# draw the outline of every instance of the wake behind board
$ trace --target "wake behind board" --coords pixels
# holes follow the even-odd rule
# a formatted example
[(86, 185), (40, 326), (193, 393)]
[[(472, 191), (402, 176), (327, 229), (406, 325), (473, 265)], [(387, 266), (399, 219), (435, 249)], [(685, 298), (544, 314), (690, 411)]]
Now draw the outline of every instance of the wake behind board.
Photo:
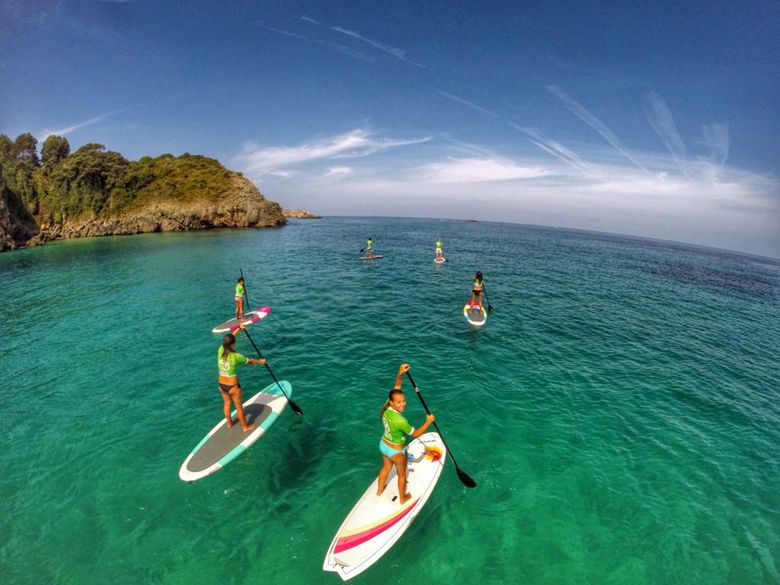
[[(257, 428), (245, 434), (233, 411), (231, 415), (236, 421), (231, 428), (227, 428), (227, 422), (224, 418), (205, 436), (184, 461), (179, 471), (179, 476), (183, 481), (192, 482), (214, 473), (229, 463), (259, 439), (276, 420), (289, 402), (282, 394), (277, 385), (273, 383), (243, 403), (244, 412), (248, 424), (255, 424)], [(289, 397), (292, 392), (292, 387), (287, 381), (280, 382)]]
[(365, 571), (387, 552), (404, 533), (427, 502), (438, 480), (446, 458), (446, 448), (438, 433), (430, 432), (422, 435), (409, 444), (407, 450), (407, 490), (413, 497), (404, 504), (400, 505), (396, 472), (394, 466), (388, 477), (386, 488), (381, 496), (376, 496), (377, 478), (373, 481), (341, 525), (329, 548), (324, 561), (323, 570), (335, 572), (345, 581)]
[(375, 255), (373, 256), (367, 256), (361, 257), (361, 259), (365, 260), (380, 259), (384, 257), (381, 255)]
[(246, 325), (262, 320), (270, 313), (270, 306), (266, 306), (255, 310), (244, 313), (244, 320), (233, 318), (223, 322), (213, 328), (211, 332), (215, 334), (222, 333), (227, 333), (241, 324)]
[(443, 257), (435, 257), (434, 260), (435, 263), (440, 264), (444, 263), (445, 262), (445, 258)]
[(467, 303), (463, 309), (464, 318), (472, 325), (477, 326), (483, 326), (487, 319), (487, 311), (483, 306), (471, 308), (471, 305)]

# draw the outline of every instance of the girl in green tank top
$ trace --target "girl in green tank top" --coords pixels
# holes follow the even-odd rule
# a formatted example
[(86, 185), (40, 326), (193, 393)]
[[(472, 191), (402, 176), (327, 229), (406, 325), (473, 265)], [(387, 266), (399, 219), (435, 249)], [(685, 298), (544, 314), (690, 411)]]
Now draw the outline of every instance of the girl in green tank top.
[(237, 281), (235, 289), (235, 318), (244, 320), (244, 312), (243, 301), (245, 289), (244, 286), (244, 280), (241, 276)]
[(435, 419), (433, 414), (427, 415), (424, 423), (417, 429), (411, 426), (403, 415), (406, 404), (406, 398), (401, 388), (404, 374), (411, 368), (405, 363), (400, 366), (393, 390), (389, 392), (388, 399), (380, 411), (380, 418), (383, 424), (384, 432), (380, 440), (379, 446), (382, 457), (382, 467), (379, 473), (377, 495), (381, 495), (386, 488), (387, 476), (395, 464), (398, 481), (399, 504), (404, 504), (411, 498), (411, 494), (406, 492), (406, 470), (407, 466), (405, 444), (406, 434), (415, 438), (421, 436)]

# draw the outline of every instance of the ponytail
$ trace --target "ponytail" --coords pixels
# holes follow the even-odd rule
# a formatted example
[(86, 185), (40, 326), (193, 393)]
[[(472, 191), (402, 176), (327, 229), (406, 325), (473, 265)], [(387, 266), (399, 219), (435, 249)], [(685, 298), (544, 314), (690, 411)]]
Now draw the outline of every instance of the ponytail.
[(392, 400), (395, 395), (400, 394), (404, 395), (403, 391), (397, 388), (395, 388), (388, 393), (388, 398), (380, 410), (380, 420), (382, 420), (385, 412), (390, 406)]
[(235, 343), (236, 339), (232, 333), (229, 333), (223, 336), (222, 345), (223, 350), (221, 359), (227, 359), (229, 355), (232, 351), (231, 346)]

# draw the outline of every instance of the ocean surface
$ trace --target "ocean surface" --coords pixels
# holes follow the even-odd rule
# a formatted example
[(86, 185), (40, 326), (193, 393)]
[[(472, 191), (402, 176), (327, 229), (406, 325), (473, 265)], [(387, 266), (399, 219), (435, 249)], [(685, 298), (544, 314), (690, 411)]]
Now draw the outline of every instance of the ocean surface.
[[(681, 245), (551, 228), (453, 221), (331, 217), (267, 230), (233, 230), (77, 240), (0, 255), (0, 584), (335, 584), (341, 579), (321, 570), (324, 555), (340, 523), (379, 470), (379, 411), (401, 361), (407, 361), (458, 462), (480, 485), (464, 489), (449, 462), (427, 506), (393, 549), (353, 583), (364, 584), (780, 584), (780, 261)], [(238, 271), (243, 268), (252, 305), (271, 305), (271, 315), (252, 330), (278, 377), (291, 382), (303, 419), (288, 410), (264, 438), (222, 471), (191, 485), (178, 480), (178, 466), (222, 414), (216, 382), (214, 325), (230, 316)], [(461, 315), (475, 270), (484, 272), (488, 299), (494, 308), (483, 330), (471, 329)], [(264, 367), (245, 367), (241, 374), (246, 397), (271, 382)], [(370, 235), (384, 260), (361, 262), (359, 249)], [(425, 416), (412, 392), (405, 412), (414, 426)], [(433, 264), (435, 238), (443, 239), (446, 264)], [(251, 355), (245, 339), (238, 348)]]

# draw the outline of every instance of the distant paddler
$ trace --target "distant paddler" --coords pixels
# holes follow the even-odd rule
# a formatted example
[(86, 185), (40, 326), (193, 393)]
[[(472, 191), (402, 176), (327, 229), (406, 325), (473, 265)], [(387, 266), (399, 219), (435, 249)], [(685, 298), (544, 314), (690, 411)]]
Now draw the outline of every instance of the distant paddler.
[(365, 251), (367, 259), (372, 257), (373, 240), (370, 236), (367, 240)]
[(235, 289), (235, 318), (243, 320), (245, 317), (244, 312), (243, 301), (245, 292), (244, 281), (243, 275), (237, 279), (237, 283)]
[(481, 299), (483, 288), (483, 276), (481, 272), (477, 271), (474, 278), (472, 288), (472, 296), (469, 305), (473, 308), (481, 308)]
[(428, 414), (424, 423), (417, 429), (411, 426), (407, 420), (402, 414), (406, 405), (406, 398), (404, 393), (401, 389), (404, 375), (410, 370), (410, 366), (405, 363), (400, 365), (394, 387), (389, 393), (388, 399), (380, 411), (380, 418), (384, 427), (384, 433), (380, 439), (379, 448), (382, 455), (383, 464), (378, 476), (377, 491), (378, 496), (382, 494), (386, 487), (387, 477), (395, 464), (398, 481), (399, 504), (405, 504), (412, 496), (406, 492), (407, 478), (407, 467), (405, 441), (407, 435), (417, 438), (424, 434), (429, 426), (434, 422), (435, 418), (434, 414)]
[[(217, 357), (218, 373), (218, 385), (223, 401), (225, 417), (229, 428), (233, 426), (234, 422), (231, 416), (231, 400), (237, 412), (237, 417), (245, 433), (255, 429), (255, 424), (247, 424), (242, 405), (242, 391), (236, 371), (239, 364), (266, 365), (266, 359), (249, 359), (235, 350), (236, 338), (232, 332), (223, 336), (222, 344), (218, 349)], [(243, 324), (235, 329), (236, 334), (246, 328)]]
[(435, 243), (436, 249), (436, 258), (443, 258), (443, 248), (442, 250), (443, 245), (440, 239), (437, 239)]

